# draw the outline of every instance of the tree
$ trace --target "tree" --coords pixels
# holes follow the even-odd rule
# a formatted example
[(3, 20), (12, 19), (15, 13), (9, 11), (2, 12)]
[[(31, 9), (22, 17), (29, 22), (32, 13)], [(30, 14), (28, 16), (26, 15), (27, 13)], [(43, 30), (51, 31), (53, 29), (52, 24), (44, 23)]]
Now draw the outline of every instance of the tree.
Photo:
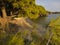
[(22, 1), (24, 0), (18, 0), (20, 1), (16, 1), (13, 3), (13, 7), (19, 9), (19, 11), (20, 15), (29, 17), (31, 19), (37, 19), (40, 15), (45, 16), (43, 15), (47, 15), (47, 13), (44, 7), (36, 5), (35, 2), (35, 0), (30, 1), (32, 0), (26, 0)]
[[(1, 3), (0, 3), (1, 9), (7, 10), (7, 13), (14, 12), (15, 11), (16, 14), (16, 11), (20, 13), (20, 15), (22, 15), (22, 16), (27, 16), (33, 19), (33, 18), (38, 18), (39, 17), (39, 15), (42, 15), (43, 16), (43, 15), (46, 15), (47, 13), (44, 7), (41, 6), (39, 6), (35, 4), (35, 0), (33, 0), (31, 1), (31, 0), (2, 0), (0, 1)], [(5, 14), (6, 14), (6, 11), (5, 11)], [(15, 10), (13, 11), (13, 10)], [(4, 13), (2, 12), (4, 14)], [(4, 7), (4, 8), (3, 7)]]

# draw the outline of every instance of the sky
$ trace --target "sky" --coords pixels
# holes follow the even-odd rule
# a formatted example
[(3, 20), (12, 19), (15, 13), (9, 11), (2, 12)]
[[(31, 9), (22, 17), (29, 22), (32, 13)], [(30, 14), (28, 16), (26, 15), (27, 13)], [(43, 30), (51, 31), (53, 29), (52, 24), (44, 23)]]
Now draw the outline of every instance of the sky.
[(41, 5), (44, 7), (45, 7), (46, 10), (55, 12), (56, 11), (60, 12), (60, 0), (36, 0), (36, 4)]

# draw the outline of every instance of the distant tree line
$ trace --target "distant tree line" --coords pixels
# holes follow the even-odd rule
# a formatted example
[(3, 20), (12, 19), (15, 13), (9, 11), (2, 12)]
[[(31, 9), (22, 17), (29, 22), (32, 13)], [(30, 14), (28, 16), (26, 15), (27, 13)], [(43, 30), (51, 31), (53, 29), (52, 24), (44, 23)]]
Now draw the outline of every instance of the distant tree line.
[(60, 14), (60, 12), (56, 12), (46, 11), (50, 14)]

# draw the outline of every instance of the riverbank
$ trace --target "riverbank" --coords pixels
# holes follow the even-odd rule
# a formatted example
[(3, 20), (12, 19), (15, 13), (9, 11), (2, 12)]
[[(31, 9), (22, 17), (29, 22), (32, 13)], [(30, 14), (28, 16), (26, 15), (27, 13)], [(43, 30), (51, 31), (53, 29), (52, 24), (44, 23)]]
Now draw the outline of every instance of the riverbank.
[[(18, 42), (21, 44), (20, 42), (21, 40), (24, 40), (22, 41), (23, 42), (25, 43), (24, 41), (28, 40), (28, 44), (30, 42), (32, 43), (33, 40), (35, 40), (35, 36), (37, 37), (37, 39), (39, 39), (39, 40), (44, 40), (43, 36), (46, 34), (46, 29), (40, 25), (39, 25), (35, 23), (31, 20), (29, 18), (26, 18), (26, 19), (24, 17), (21, 17), (21, 18), (15, 18), (16, 19), (10, 20), (11, 21), (8, 26), (9, 30), (7, 29), (7, 27), (4, 28), (5, 29), (4, 32), (2, 30), (0, 30), (0, 43), (1, 45), (11, 45), (11, 44), (14, 44)], [(19, 41), (16, 41), (19, 40)], [(31, 27), (31, 26), (33, 26)], [(23, 37), (21, 38), (21, 37)], [(6, 26), (6, 25), (5, 26)], [(13, 42), (14, 42), (14, 43)], [(27, 43), (26, 44), (27, 44)]]

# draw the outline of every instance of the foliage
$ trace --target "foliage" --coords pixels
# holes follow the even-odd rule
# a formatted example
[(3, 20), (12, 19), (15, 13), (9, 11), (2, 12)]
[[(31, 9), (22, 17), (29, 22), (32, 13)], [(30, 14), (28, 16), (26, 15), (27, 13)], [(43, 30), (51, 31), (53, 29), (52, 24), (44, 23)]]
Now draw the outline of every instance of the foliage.
[(8, 45), (8, 43), (11, 39), (13, 36), (12, 34), (9, 34), (5, 32), (1, 31), (0, 32), (0, 45)]
[(60, 45), (60, 23), (59, 25), (60, 21), (60, 17), (55, 20), (50, 22), (52, 23), (49, 24), (49, 25), (52, 31), (53, 35), (50, 43), (52, 44), (50, 45)]
[[(32, 37), (29, 30), (24, 30), (24, 31), (19, 32), (17, 34), (13, 36), (12, 40), (9, 43), (8, 45), (13, 45), (14, 44), (14, 45), (37, 45), (37, 44), (40, 45), (39, 43), (37, 42), (39, 38), (37, 37), (37, 35), (36, 35), (36, 38), (34, 37), (33, 36), (35, 36), (35, 34), (33, 36)], [(33, 32), (32, 32), (33, 35)], [(31, 38), (33, 38), (31, 39)], [(34, 39), (35, 38), (35, 39)], [(36, 39), (36, 40), (35, 40)]]
[[(47, 15), (47, 12), (44, 7), (40, 6), (35, 4), (35, 0), (4, 0), (6, 1), (2, 0), (0, 2), (3, 2), (1, 3), (0, 4), (1, 8), (3, 6), (4, 7), (5, 5), (7, 12), (9, 15), (10, 13), (9, 14), (8, 12), (12, 11), (13, 13), (20, 12), (18, 13), (22, 16), (26, 16), (30, 18), (31, 19), (36, 19), (40, 16), (44, 16)], [(2, 5), (2, 6), (1, 7), (1, 5)]]
[(8, 36), (6, 36), (3, 38), (2, 39), (6, 38), (5, 39), (4, 41), (1, 40), (0, 44), (3, 45), (42, 45), (40, 44), (44, 45), (46, 44), (42, 44), (43, 42), (42, 37), (40, 37), (40, 34), (36, 31), (38, 30), (31, 30), (33, 31), (25, 30), (21, 30), (23, 31), (18, 31), (16, 34), (12, 35), (13, 34), (8, 34)]
[[(20, 8), (20, 13), (21, 13), (21, 15), (23, 15), (23, 16), (28, 16), (29, 18), (31, 18), (31, 19), (37, 19), (41, 15), (43, 16), (43, 15), (47, 15), (47, 13), (46, 10), (44, 9), (44, 7), (40, 6), (37, 5), (34, 3), (35, 2), (35, 0), (33, 0), (32, 1), (30, 0), (28, 1), (29, 0), (21, 1), (19, 2), (19, 6), (18, 6), (18, 2), (17, 2), (17, 6)], [(15, 6), (14, 6), (15, 7)], [(20, 6), (20, 7), (19, 6)]]

